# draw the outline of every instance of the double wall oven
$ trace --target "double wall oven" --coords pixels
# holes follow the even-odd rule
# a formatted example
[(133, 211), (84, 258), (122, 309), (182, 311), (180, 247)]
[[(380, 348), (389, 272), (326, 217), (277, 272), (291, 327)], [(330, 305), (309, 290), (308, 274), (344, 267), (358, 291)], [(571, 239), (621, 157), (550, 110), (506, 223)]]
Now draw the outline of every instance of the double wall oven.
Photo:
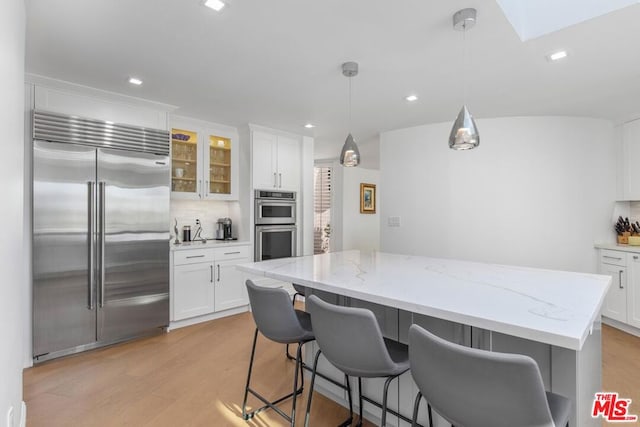
[(255, 190), (255, 261), (259, 261), (296, 256), (297, 227), (296, 222), (296, 192), (291, 192), (260, 190)]

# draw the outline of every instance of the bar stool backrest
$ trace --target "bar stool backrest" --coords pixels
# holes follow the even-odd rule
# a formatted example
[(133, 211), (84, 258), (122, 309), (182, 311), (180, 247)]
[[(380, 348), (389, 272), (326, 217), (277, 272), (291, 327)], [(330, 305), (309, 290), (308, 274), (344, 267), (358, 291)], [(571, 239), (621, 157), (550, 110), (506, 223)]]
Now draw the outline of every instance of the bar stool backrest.
[(290, 297), (287, 291), (281, 288), (274, 288), (258, 286), (254, 284), (252, 280), (247, 280), (246, 285), (251, 306), (253, 318), (259, 331), (266, 337), (276, 342), (285, 343), (295, 342), (300, 337), (304, 336), (307, 331), (303, 329), (292, 305)]
[(306, 310), (310, 313), (316, 341), (325, 357), (336, 367), (348, 375), (362, 377), (368, 377), (387, 376), (395, 368), (395, 364), (389, 355), (380, 329), (377, 320), (371, 311), (366, 309), (338, 306), (323, 301), (315, 295), (311, 295), (306, 300)]
[(411, 325), (409, 332), (409, 357), (411, 374), (423, 395), (432, 408), (456, 427), (554, 427), (538, 365), (532, 358), (522, 355), (499, 353), (465, 347), (442, 339), (416, 325)]

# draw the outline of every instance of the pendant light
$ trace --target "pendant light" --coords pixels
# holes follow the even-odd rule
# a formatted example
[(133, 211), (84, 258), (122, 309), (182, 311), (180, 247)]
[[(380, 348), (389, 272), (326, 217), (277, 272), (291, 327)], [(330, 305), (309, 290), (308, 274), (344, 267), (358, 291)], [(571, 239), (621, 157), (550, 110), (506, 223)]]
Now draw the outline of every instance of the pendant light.
[[(478, 146), (480, 142), (480, 138), (475, 121), (468, 109), (466, 105), (466, 64), (463, 64), (463, 92), (464, 94), (463, 105), (453, 125), (449, 138), (449, 148), (456, 150), (465, 150), (472, 149)], [(463, 31), (463, 41), (466, 48), (466, 31), (474, 26), (476, 22), (476, 9), (470, 8), (460, 10), (453, 15), (453, 28), (458, 31)], [(466, 52), (463, 52), (463, 57), (466, 57)]]
[(355, 167), (359, 165), (360, 161), (360, 155), (359, 150), (351, 133), (351, 78), (358, 74), (358, 63), (354, 62), (347, 62), (342, 64), (342, 71), (343, 75), (349, 78), (349, 105), (348, 109), (349, 113), (349, 120), (348, 124), (349, 132), (341, 151), (340, 160), (340, 164), (346, 167)]

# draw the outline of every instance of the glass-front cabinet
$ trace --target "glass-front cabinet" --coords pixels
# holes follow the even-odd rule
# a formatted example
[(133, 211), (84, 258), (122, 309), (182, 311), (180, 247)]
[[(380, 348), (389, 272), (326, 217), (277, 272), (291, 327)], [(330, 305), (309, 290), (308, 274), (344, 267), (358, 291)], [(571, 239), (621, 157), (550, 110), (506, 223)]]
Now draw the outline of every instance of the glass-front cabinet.
[(209, 164), (208, 171), (208, 190), (210, 194), (231, 194), (231, 180), (232, 164), (231, 166), (232, 154), (231, 149), (232, 143), (231, 139), (222, 136), (214, 135), (209, 135), (208, 147), (207, 148)]
[(179, 117), (173, 117), (172, 122), (172, 130), (171, 134), (172, 142), (172, 178), (171, 182), (172, 198), (181, 199), (189, 199), (238, 200), (238, 136), (235, 128)]
[(172, 141), (171, 145), (172, 151), (172, 179), (171, 188), (172, 192), (191, 194), (198, 194), (198, 135), (196, 132), (187, 130), (174, 128), (171, 133)]

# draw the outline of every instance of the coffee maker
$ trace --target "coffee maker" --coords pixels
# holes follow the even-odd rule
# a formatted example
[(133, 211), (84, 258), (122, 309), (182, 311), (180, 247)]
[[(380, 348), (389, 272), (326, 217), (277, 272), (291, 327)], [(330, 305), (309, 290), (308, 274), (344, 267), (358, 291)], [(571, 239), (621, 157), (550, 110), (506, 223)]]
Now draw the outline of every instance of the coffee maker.
[(219, 218), (217, 222), (216, 235), (216, 240), (233, 240), (232, 235), (232, 220), (227, 217), (225, 218)]

